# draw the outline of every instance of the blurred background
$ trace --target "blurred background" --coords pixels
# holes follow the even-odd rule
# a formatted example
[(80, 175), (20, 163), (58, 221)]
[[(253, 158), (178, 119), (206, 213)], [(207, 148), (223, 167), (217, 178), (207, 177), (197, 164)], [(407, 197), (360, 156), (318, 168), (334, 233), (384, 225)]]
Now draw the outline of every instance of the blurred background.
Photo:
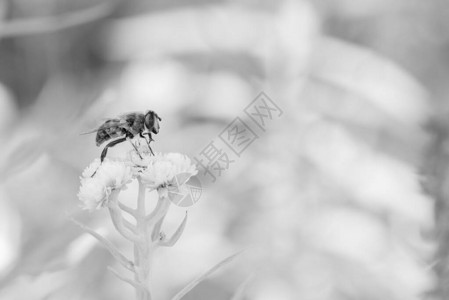
[[(133, 299), (134, 291), (107, 271), (107, 266), (116, 264), (107, 251), (68, 220), (71, 215), (107, 236), (127, 252), (132, 250), (115, 235), (106, 212), (82, 212), (77, 195), (81, 171), (102, 152), (95, 145), (93, 135), (78, 135), (99, 125), (106, 118), (130, 111), (155, 110), (163, 119), (154, 146), (156, 151), (185, 153), (193, 158), (237, 116), (250, 123), (243, 110), (263, 91), (283, 110), (282, 116), (271, 121), (265, 131), (257, 129), (258, 139), (213, 183), (203, 182), (203, 196), (189, 211), (189, 223), (180, 241), (172, 248), (165, 248), (156, 253), (153, 273), (154, 299), (168, 299), (190, 281), (223, 258), (242, 249), (249, 249), (241, 258), (195, 288), (185, 299), (230, 299), (244, 281), (246, 286), (241, 299), (256, 300), (281, 299), (328, 300), (449, 299), (449, 208), (448, 201), (449, 141), (449, 85), (445, 84), (449, 74), (449, 2), (442, 0), (427, 1), (409, 0), (281, 0), (170, 0), (115, 0), (1, 0), (0, 11), (0, 299), (111, 299)], [(168, 233), (175, 229), (185, 210), (173, 208), (166, 223)], [(131, 149), (128, 143), (110, 149), (110, 156), (121, 156)]]

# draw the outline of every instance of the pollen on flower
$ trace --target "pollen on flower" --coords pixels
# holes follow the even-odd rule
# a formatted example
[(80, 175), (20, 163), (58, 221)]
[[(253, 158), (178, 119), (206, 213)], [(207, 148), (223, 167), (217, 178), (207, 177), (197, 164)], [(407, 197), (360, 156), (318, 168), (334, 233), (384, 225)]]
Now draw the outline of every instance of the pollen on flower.
[[(101, 165), (98, 159), (96, 159), (83, 171), (81, 179), (81, 184), (78, 196), (83, 203), (83, 207), (88, 210), (92, 210), (99, 209), (106, 206), (110, 195), (113, 190), (122, 189), (126, 189), (126, 184), (130, 182), (133, 176), (132, 168), (123, 161), (115, 161), (106, 159)], [(95, 175), (91, 177), (96, 171)]]
[(187, 156), (177, 153), (172, 153), (164, 154), (156, 153), (155, 156), (151, 156), (145, 157), (146, 163), (147, 164), (145, 170), (141, 173), (140, 177), (143, 183), (147, 185), (148, 188), (154, 189), (158, 189), (161, 195), (167, 194), (161, 189), (173, 184), (174, 184), (175, 176), (183, 174), (184, 182), (188, 180), (188, 178), (197, 174), (197, 170), (196, 167)]

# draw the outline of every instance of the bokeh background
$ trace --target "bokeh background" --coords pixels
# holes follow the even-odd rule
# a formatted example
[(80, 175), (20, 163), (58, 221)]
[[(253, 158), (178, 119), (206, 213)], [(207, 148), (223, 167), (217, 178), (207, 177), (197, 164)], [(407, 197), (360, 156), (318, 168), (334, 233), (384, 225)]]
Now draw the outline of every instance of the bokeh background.
[[(44, 299), (133, 299), (133, 289), (111, 275), (106, 266), (115, 264), (109, 253), (68, 219), (74, 217), (104, 234), (127, 252), (130, 247), (116, 236), (105, 211), (90, 213), (81, 210), (77, 196), (80, 172), (101, 153), (92, 136), (78, 135), (99, 125), (103, 119), (130, 111), (156, 110), (163, 119), (161, 132), (156, 136), (155, 151), (182, 152), (193, 158), (237, 116), (244, 117), (243, 109), (263, 91), (284, 111), (239, 158), (215, 183), (204, 183), (201, 201), (189, 209), (189, 223), (178, 245), (156, 252), (153, 278), (155, 299), (169, 299), (184, 285), (228, 255), (247, 248), (245, 255), (196, 287), (185, 299), (230, 299), (243, 281), (245, 288), (240, 299), (369, 300), (449, 299), (448, 120), (449, 75), (449, 3), (444, 0), (425, 1), (411, 0), (242, 0), (124, 1), (88, 0), (1, 0), (0, 11), (0, 300)], [(166, 223), (167, 231), (174, 230), (185, 210), (173, 208)], [(111, 156), (125, 155), (131, 145), (125, 143), (110, 150)]]

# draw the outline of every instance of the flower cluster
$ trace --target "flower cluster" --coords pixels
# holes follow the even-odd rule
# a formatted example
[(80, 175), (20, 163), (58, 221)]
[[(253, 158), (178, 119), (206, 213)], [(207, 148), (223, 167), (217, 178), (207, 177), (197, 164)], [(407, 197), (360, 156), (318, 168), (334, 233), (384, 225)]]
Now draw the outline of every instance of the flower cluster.
[(112, 191), (120, 189), (125, 189), (127, 184), (132, 180), (133, 174), (132, 168), (125, 162), (107, 159), (100, 164), (100, 160), (96, 159), (86, 168), (82, 174), (81, 181), (81, 186), (78, 195), (79, 199), (83, 202), (84, 208), (91, 211), (97, 209), (107, 206), (108, 201)]
[(154, 189), (158, 191), (160, 196), (167, 196), (167, 192), (170, 187), (177, 189), (187, 181), (192, 176), (197, 174), (196, 166), (192, 164), (190, 159), (186, 156), (178, 153), (170, 153), (166, 154), (157, 154), (154, 156), (147, 157), (147, 166), (141, 174), (140, 176), (143, 183), (150, 189)]
[(169, 189), (179, 189), (192, 176), (196, 175), (198, 171), (195, 166), (187, 156), (177, 153), (171, 153), (165, 154), (157, 153), (153, 156), (145, 152), (143, 158), (138, 160), (130, 156), (127, 160), (120, 161), (107, 159), (102, 163), (97, 159), (88, 167), (84, 171), (81, 178), (81, 186), (78, 195), (79, 199), (84, 203), (84, 208), (90, 210), (100, 209), (107, 206), (109, 198), (113, 190), (121, 189), (125, 189), (127, 184), (134, 178), (141, 180), (145, 187), (151, 190), (157, 190), (161, 197), (166, 197)]

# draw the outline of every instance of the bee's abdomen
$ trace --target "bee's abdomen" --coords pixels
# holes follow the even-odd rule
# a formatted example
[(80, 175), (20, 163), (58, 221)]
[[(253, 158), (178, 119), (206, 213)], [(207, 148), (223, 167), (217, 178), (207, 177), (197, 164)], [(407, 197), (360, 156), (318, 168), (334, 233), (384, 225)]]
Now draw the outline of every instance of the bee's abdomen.
[(105, 123), (101, 125), (97, 132), (96, 139), (96, 145), (99, 146), (106, 141), (125, 135), (127, 133), (120, 126), (120, 120), (118, 119), (112, 119), (114, 120), (109, 120), (105, 122)]

